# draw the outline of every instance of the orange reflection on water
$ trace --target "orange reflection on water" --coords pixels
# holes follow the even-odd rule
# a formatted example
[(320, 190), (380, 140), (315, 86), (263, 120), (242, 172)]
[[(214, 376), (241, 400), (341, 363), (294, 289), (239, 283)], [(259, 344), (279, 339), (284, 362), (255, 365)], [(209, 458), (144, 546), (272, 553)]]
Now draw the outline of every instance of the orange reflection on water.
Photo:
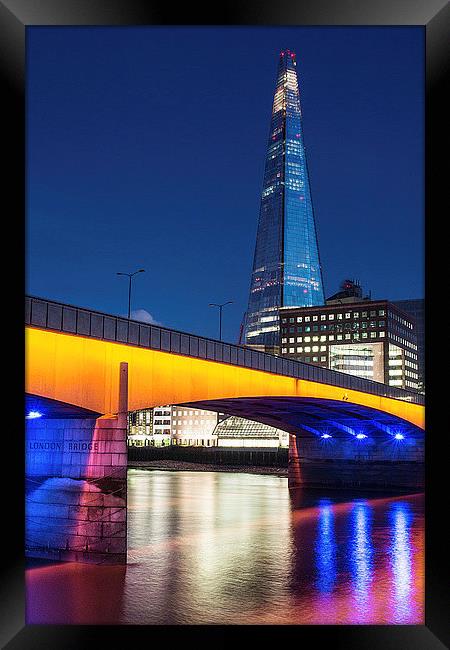
[(212, 472), (171, 472), (133, 470), (129, 472), (128, 512), (129, 564), (124, 568), (68, 564), (27, 570), (27, 623), (236, 624), (422, 624), (424, 620), (424, 585), (423, 494), (389, 498), (362, 498), (348, 493), (330, 494), (312, 490), (298, 491), (295, 505), (291, 502), (286, 480), (280, 477)]

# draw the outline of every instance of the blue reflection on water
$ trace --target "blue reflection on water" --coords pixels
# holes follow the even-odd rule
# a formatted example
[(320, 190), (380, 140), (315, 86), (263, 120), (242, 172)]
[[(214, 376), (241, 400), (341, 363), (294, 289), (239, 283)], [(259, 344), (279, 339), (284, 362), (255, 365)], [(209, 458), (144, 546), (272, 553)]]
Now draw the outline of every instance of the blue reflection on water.
[(371, 584), (373, 577), (373, 543), (371, 537), (371, 526), (372, 510), (367, 501), (357, 501), (354, 506), (351, 513), (351, 519), (350, 523), (351, 529), (350, 550), (350, 565), (353, 594), (359, 608), (367, 606), (369, 599), (369, 593)]
[(409, 503), (400, 501), (392, 504), (389, 513), (389, 517), (393, 533), (390, 554), (391, 568), (393, 576), (393, 602), (394, 614), (396, 618), (402, 618), (409, 613), (412, 572), (411, 552), (410, 529), (412, 521), (412, 516)]
[(334, 525), (334, 513), (332, 501), (323, 499), (318, 502), (319, 513), (318, 520), (317, 535), (315, 545), (315, 554), (317, 574), (316, 582), (316, 586), (319, 592), (324, 593), (331, 593), (335, 584), (337, 572), (336, 563), (336, 547)]

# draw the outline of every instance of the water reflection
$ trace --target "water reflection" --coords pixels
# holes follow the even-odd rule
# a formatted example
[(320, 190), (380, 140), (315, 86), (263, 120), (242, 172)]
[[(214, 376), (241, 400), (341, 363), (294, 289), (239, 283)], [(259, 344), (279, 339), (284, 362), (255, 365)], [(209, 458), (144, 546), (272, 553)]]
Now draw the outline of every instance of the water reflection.
[(368, 609), (372, 600), (370, 588), (373, 577), (372, 572), (372, 560), (373, 550), (371, 532), (370, 528), (371, 524), (371, 507), (367, 501), (361, 501), (354, 504), (351, 514), (352, 535), (350, 541), (351, 563), (352, 569), (353, 605), (356, 620), (361, 620), (364, 616)]
[[(348, 493), (322, 494), (318, 490), (300, 491), (290, 500), (286, 479), (274, 476), (212, 472), (181, 472), (130, 470), (128, 480), (129, 564), (123, 573), (114, 572), (115, 568), (80, 565), (57, 565), (27, 571), (27, 623), (107, 622), (141, 624), (226, 624), (285, 623), (289, 624), (392, 623), (423, 624), (423, 499), (421, 495), (378, 499), (361, 499)], [(68, 590), (75, 592), (64, 599), (60, 595)]]
[(398, 621), (408, 617), (410, 613), (410, 599), (412, 574), (411, 559), (411, 548), (409, 531), (411, 526), (411, 516), (409, 504), (405, 502), (397, 502), (392, 505), (389, 513), (392, 527), (392, 543), (390, 551), (390, 557), (393, 576), (393, 620)]
[(327, 594), (331, 592), (335, 584), (337, 571), (336, 566), (336, 545), (334, 527), (334, 515), (331, 501), (327, 500), (320, 500), (318, 506), (319, 510), (318, 517), (318, 532), (315, 545), (315, 555), (318, 575), (316, 581), (316, 585), (319, 592)]

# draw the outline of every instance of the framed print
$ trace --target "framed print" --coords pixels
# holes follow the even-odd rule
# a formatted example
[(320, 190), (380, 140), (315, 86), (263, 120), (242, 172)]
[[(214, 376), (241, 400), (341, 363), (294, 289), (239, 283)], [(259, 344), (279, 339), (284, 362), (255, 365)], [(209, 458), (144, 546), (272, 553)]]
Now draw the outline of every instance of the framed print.
[(448, 640), (441, 569), (446, 550), (442, 534), (445, 395), (440, 396), (443, 357), (431, 354), (442, 338), (445, 298), (439, 284), (446, 272), (433, 269), (445, 256), (434, 228), (443, 186), (444, 74), (448, 60), (448, 6), (439, 0), (407, 7), (400, 3), (263, 3), (173, 12), (157, 3), (0, 2), (2, 61), (8, 131), (6, 196), (15, 212), (10, 246), (24, 252), (23, 272), (5, 270), (17, 332), (23, 332), (23, 286), (25, 290), (25, 337), (15, 335), (19, 359), (17, 407), (6, 412), (25, 411), (25, 426), (5, 435), (5, 462), (20, 480), (5, 479), (8, 546), (2, 583), (2, 640), (6, 648), (82, 647), (107, 642), (122, 648), (130, 636), (248, 643), (263, 637), (274, 643), (331, 643), (340, 647), (442, 648)]

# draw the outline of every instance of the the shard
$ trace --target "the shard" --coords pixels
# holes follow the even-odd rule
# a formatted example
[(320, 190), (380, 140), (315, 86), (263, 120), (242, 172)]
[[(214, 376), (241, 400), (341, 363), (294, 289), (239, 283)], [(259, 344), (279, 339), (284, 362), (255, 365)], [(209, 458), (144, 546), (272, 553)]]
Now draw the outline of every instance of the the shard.
[(250, 292), (243, 333), (243, 343), (264, 348), (268, 351), (277, 351), (279, 336), (279, 318), (278, 311), (280, 307), (324, 305), (324, 293), (316, 230), (304, 142), (302, 118), (295, 52), (284, 50), (280, 55), (267, 152)]

